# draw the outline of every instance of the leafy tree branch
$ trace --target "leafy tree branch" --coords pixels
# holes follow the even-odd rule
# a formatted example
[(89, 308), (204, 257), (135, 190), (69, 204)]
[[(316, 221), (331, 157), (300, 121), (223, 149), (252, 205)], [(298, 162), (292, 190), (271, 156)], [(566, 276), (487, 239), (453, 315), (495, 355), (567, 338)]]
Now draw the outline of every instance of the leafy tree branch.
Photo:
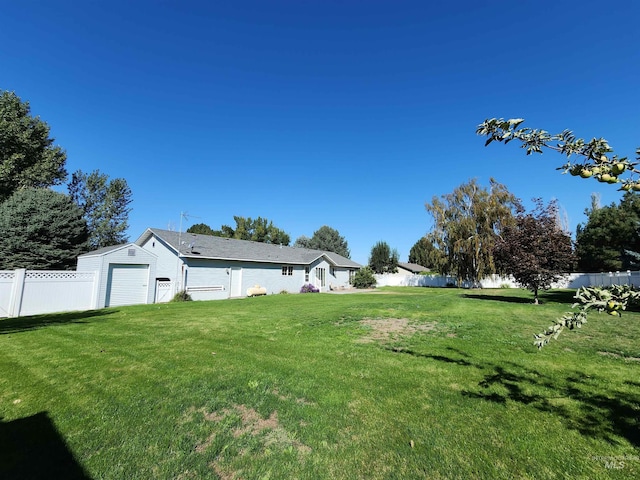
[[(584, 178), (594, 178), (603, 183), (620, 184), (620, 189), (627, 191), (631, 190), (640, 191), (640, 182), (638, 178), (640, 171), (636, 168), (640, 161), (640, 147), (636, 149), (636, 157), (635, 161), (613, 154), (613, 150), (605, 138), (594, 138), (589, 141), (577, 137), (569, 129), (556, 134), (551, 134), (544, 130), (519, 126), (525, 121), (520, 118), (507, 120), (493, 118), (486, 120), (477, 127), (476, 134), (487, 137), (485, 146), (495, 141), (507, 144), (515, 139), (520, 142), (527, 155), (534, 153), (542, 153), (544, 148), (555, 151), (567, 157), (567, 161), (557, 169), (567, 173)], [(577, 162), (572, 159), (573, 155), (578, 156)]]
[[(485, 147), (495, 141), (507, 144), (514, 140), (520, 142), (527, 155), (534, 153), (542, 153), (544, 148), (560, 153), (566, 157), (567, 161), (556, 169), (584, 178), (594, 178), (600, 182), (611, 184), (620, 184), (620, 190), (629, 191), (640, 191), (639, 171), (637, 166), (640, 162), (640, 148), (636, 149), (635, 161), (613, 154), (613, 150), (605, 138), (594, 138), (589, 141), (576, 137), (569, 129), (556, 134), (551, 134), (544, 130), (521, 127), (524, 120), (520, 118), (513, 119), (493, 118), (484, 121), (476, 128), (476, 134), (487, 137)], [(605, 311), (611, 315), (620, 316), (622, 311), (626, 309), (629, 303), (640, 299), (640, 293), (627, 286), (615, 285), (607, 289), (599, 287), (581, 287), (575, 297), (577, 301), (571, 308), (579, 308), (578, 312), (568, 312), (541, 334), (536, 334), (534, 344), (539, 348), (547, 345), (552, 338), (556, 339), (565, 328), (580, 328), (587, 320), (587, 314), (590, 310)], [(572, 159), (574, 155), (579, 158), (576, 162)]]
[(587, 313), (592, 310), (606, 313), (613, 316), (621, 317), (624, 310), (631, 304), (640, 301), (640, 292), (627, 285), (613, 285), (609, 288), (597, 287), (580, 287), (575, 296), (577, 301), (571, 307), (580, 309), (576, 312), (567, 312), (552, 325), (543, 332), (534, 335), (534, 343), (539, 349), (548, 344), (551, 339), (557, 339), (565, 327), (571, 330), (582, 327), (587, 321)]

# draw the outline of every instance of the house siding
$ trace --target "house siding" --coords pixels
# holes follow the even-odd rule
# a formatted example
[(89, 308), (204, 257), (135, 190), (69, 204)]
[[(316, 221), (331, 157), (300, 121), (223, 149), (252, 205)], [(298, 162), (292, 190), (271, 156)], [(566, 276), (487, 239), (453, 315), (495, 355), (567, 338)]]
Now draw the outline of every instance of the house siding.
[(292, 293), (299, 292), (304, 282), (304, 266), (298, 265), (293, 265), (293, 275), (282, 275), (282, 266), (289, 264), (256, 263), (252, 262), (194, 259), (185, 259), (187, 263), (187, 289), (198, 287), (211, 287), (224, 286), (224, 292), (213, 292), (192, 294), (193, 299), (210, 299), (229, 298), (231, 289), (228, 269), (237, 268), (242, 270), (241, 292), (244, 297), (247, 289), (258, 285), (267, 289), (267, 294), (275, 294), (284, 291)]
[(174, 294), (181, 290), (183, 282), (182, 279), (183, 274), (181, 264), (174, 250), (169, 247), (164, 241), (154, 236), (153, 236), (140, 247), (153, 254), (157, 257), (155, 277), (151, 277), (155, 284), (156, 278), (169, 278), (172, 283), (172, 293)]
[(213, 300), (229, 298), (230, 286), (230, 275), (227, 273), (228, 263), (217, 260), (210, 260), (186, 259), (185, 272), (185, 288), (191, 296), (193, 300)]
[[(282, 264), (271, 264), (263, 263), (259, 264), (248, 265), (243, 271), (243, 289), (249, 288), (258, 285), (266, 288), (268, 294), (276, 294), (285, 291), (291, 293), (298, 293), (304, 282), (304, 266), (300, 265)], [(293, 275), (282, 275), (282, 266), (289, 266), (293, 267)]]
[(336, 267), (334, 269), (333, 282), (331, 286), (332, 287), (342, 288), (346, 288), (350, 287), (350, 270), (348, 269)]
[(95, 271), (95, 272), (99, 271), (102, 265), (102, 256), (89, 256), (87, 257), (78, 257), (76, 271), (84, 271), (82, 272), (91, 271)]

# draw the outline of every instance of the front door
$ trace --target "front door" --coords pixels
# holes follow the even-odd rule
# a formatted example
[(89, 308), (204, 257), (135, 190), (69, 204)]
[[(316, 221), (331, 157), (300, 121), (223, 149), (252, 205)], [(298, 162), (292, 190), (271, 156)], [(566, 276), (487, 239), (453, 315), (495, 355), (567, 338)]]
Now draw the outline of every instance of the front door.
[(319, 267), (315, 269), (316, 273), (316, 282), (315, 286), (321, 290), (319, 291), (324, 291), (324, 289), (326, 285), (326, 275), (325, 268), (319, 268)]

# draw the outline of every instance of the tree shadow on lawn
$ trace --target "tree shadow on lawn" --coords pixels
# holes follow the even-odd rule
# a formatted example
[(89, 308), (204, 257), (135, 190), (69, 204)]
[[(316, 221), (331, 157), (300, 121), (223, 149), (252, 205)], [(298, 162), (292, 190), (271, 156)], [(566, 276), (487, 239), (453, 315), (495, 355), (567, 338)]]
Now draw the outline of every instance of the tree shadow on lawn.
[[(478, 368), (482, 368), (481, 367), (467, 360), (463, 359), (456, 359), (441, 355), (436, 355), (417, 352), (413, 350), (402, 347), (384, 346), (383, 348), (391, 351), (395, 353), (400, 353), (409, 355), (421, 358), (430, 359), (447, 363), (455, 364), (463, 366), (470, 366)], [(470, 356), (463, 352), (455, 351), (463, 356), (469, 357)], [(450, 350), (454, 350), (456, 349), (448, 348)]]
[[(534, 299), (533, 295), (526, 297), (506, 294), (504, 290), (500, 289), (494, 294), (469, 293), (461, 294), (462, 297), (466, 298), (482, 300), (489, 300), (503, 302), (529, 304), (534, 304)], [(551, 290), (553, 291), (539, 292), (539, 300), (541, 304), (548, 303), (561, 303), (570, 305), (575, 303), (575, 291), (571, 290)]]
[(89, 310), (91, 311), (71, 312), (54, 314), (38, 315), (4, 319), (0, 319), (0, 335), (16, 333), (44, 328), (50, 326), (71, 323), (89, 323), (87, 320), (91, 318), (111, 315), (118, 312), (118, 310)]
[(493, 301), (514, 303), (527, 304), (533, 304), (533, 297), (529, 298), (526, 298), (518, 296), (496, 295), (484, 294), (476, 294), (466, 293), (460, 295), (464, 298), (474, 299), (481, 300), (488, 300)]
[(0, 478), (13, 479), (46, 479), (87, 480), (91, 478), (77, 461), (46, 412), (41, 412), (32, 416), (5, 422), (0, 418)]
[[(472, 367), (487, 372), (478, 384), (478, 389), (461, 391), (463, 396), (501, 404), (516, 402), (559, 417), (570, 428), (576, 430), (585, 436), (604, 440), (615, 445), (620, 444), (620, 436), (636, 447), (640, 447), (640, 393), (620, 391), (614, 387), (605, 389), (601, 386), (610, 383), (605, 379), (594, 375), (590, 376), (578, 371), (571, 371), (557, 377), (552, 378), (519, 364), (511, 362), (504, 362), (500, 364), (474, 362), (468, 354), (456, 349), (448, 348), (452, 355), (436, 355), (417, 353), (410, 350), (397, 349), (393, 351), (443, 362)], [(624, 381), (625, 384), (633, 386), (640, 385), (633, 381)]]
[(576, 303), (575, 294), (576, 296), (576, 290), (553, 290), (549, 291), (540, 293), (540, 299), (543, 301), (548, 300), (546, 301), (557, 303), (570, 304)]
[[(602, 380), (595, 376), (589, 376), (577, 371), (573, 371), (563, 379), (553, 380), (517, 364), (507, 363), (507, 368), (491, 364), (492, 372), (485, 375), (484, 379), (477, 385), (484, 390), (462, 392), (466, 396), (504, 404), (508, 401), (515, 401), (558, 416), (571, 428), (586, 436), (602, 439), (612, 444), (619, 444), (619, 437), (623, 437), (636, 447), (640, 446), (640, 395), (619, 391), (594, 391)], [(541, 386), (549, 394), (531, 393), (531, 389), (540, 390)], [(577, 403), (574, 408), (569, 408), (563, 403), (567, 400)], [(521, 372), (515, 374), (516, 369)], [(500, 392), (491, 391), (496, 389)]]

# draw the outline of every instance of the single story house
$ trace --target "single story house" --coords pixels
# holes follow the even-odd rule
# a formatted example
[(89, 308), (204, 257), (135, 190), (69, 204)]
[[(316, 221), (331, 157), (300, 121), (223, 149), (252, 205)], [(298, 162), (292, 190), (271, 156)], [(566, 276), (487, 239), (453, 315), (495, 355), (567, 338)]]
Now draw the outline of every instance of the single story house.
[(139, 303), (156, 303), (169, 301), (178, 291), (185, 290), (195, 300), (208, 300), (247, 296), (247, 290), (260, 285), (268, 295), (282, 292), (299, 293), (303, 285), (312, 284), (322, 292), (332, 289), (349, 287), (352, 275), (362, 267), (356, 262), (332, 252), (285, 246), (150, 228), (133, 243), (101, 249), (78, 257), (77, 271), (98, 270), (101, 281), (98, 291), (98, 306), (112, 306)]
[(429, 269), (418, 264), (402, 262), (398, 262), (398, 267), (397, 272), (393, 273), (377, 274), (375, 276), (378, 286), (423, 286), (429, 283), (431, 280), (425, 276), (420, 274), (431, 271)]

